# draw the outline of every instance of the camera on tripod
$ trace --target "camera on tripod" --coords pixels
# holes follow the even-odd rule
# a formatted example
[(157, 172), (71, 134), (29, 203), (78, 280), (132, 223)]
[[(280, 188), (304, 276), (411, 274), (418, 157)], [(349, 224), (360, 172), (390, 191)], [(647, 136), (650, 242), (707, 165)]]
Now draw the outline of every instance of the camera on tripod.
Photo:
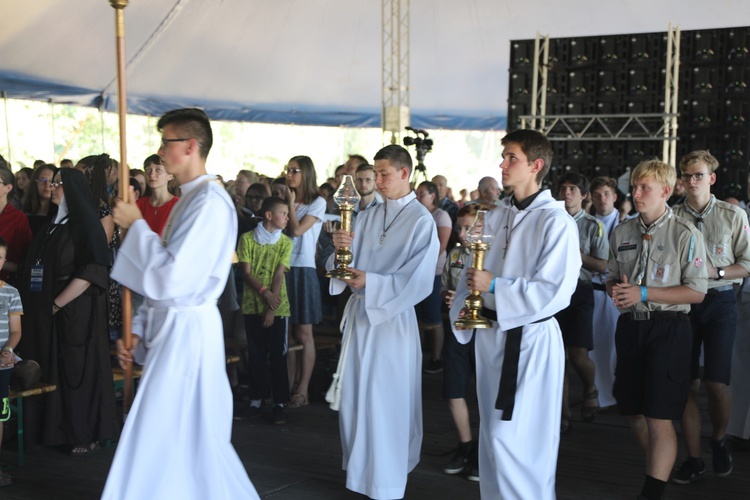
[(405, 130), (412, 132), (415, 136), (407, 136), (403, 138), (403, 145), (408, 146), (415, 145), (417, 152), (416, 156), (417, 160), (417, 166), (414, 168), (419, 172), (426, 173), (426, 167), (424, 163), (424, 159), (427, 153), (431, 151), (434, 143), (432, 139), (429, 138), (429, 133), (424, 130), (415, 129), (407, 126)]

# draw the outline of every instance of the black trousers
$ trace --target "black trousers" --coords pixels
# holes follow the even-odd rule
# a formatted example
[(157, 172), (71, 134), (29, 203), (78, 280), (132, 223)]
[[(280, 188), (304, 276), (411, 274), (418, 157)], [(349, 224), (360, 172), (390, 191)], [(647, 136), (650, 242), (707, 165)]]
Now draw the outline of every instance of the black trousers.
[(270, 387), (274, 404), (284, 404), (290, 400), (287, 360), (288, 345), (287, 340), (287, 329), (288, 317), (275, 317), (272, 325), (264, 329), (262, 315), (251, 315), (244, 315), (245, 329), (248, 347), (250, 380), (249, 395), (251, 399), (262, 399), (268, 394), (269, 386), (269, 370), (270, 372)]

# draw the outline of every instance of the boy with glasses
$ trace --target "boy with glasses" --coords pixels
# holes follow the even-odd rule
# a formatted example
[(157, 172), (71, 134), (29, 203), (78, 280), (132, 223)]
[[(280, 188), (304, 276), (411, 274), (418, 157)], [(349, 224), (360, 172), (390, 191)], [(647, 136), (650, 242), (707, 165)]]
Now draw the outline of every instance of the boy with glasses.
[(697, 399), (700, 382), (700, 364), (701, 346), (704, 351), (704, 372), (703, 377), (708, 395), (708, 413), (713, 426), (712, 441), (714, 473), (723, 478), (732, 472), (732, 458), (726, 433), (730, 412), (730, 395), (729, 388), (733, 347), (737, 321), (736, 299), (733, 285), (739, 285), (750, 272), (750, 241), (747, 217), (739, 207), (718, 200), (711, 193), (711, 187), (716, 181), (717, 159), (708, 152), (699, 150), (687, 154), (680, 162), (681, 178), (686, 191), (686, 201), (673, 207), (674, 212), (695, 225), (703, 236), (707, 252), (706, 268), (708, 276), (707, 295), (702, 303), (691, 306), (692, 339), (691, 386), (682, 420), (682, 431), (689, 454), (671, 480), (679, 484), (687, 484), (699, 478), (706, 470), (701, 454), (701, 417)]
[(131, 196), (126, 203), (119, 200), (114, 208), (114, 220), (120, 227), (128, 229), (111, 273), (113, 279), (145, 297), (133, 321), (130, 350), (118, 339), (118, 356), (123, 367), (135, 360), (144, 364), (144, 375), (125, 423), (102, 497), (107, 500), (125, 498), (259, 498), (240, 460), (231, 444), (232, 395), (226, 371), (222, 324), (217, 303), (227, 281), (236, 239), (237, 221), (232, 202), (220, 181), (206, 171), (206, 159), (214, 140), (209, 119), (203, 111), (194, 108), (173, 110), (160, 117), (157, 126), (163, 138), (158, 154), (167, 173), (175, 176), (180, 183), (183, 195), (174, 207), (161, 235), (156, 234), (146, 222)]

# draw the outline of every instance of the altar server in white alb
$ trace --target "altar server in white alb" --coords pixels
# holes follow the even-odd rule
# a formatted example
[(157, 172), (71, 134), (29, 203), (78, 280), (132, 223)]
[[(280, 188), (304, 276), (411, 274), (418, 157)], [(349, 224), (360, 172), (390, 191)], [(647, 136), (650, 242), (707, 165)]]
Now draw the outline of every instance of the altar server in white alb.
[[(550, 191), (540, 189), (541, 181), (549, 170), (553, 154), (549, 141), (540, 133), (530, 130), (517, 130), (506, 135), (501, 142), (504, 147), (501, 168), (503, 185), (512, 188), (514, 194), (487, 215), (484, 230), (494, 235), (494, 242), (485, 257), (485, 270), (469, 269), (459, 283), (451, 311), (452, 322), (465, 314), (464, 301), (471, 289), (482, 291), (485, 307), (482, 314), (493, 321), (491, 329), (477, 329), (475, 339), (478, 401), (480, 413), (479, 468), (481, 497), (485, 499), (530, 499), (541, 500), (555, 498), (555, 479), (560, 433), (562, 392), (565, 357), (561, 331), (553, 315), (568, 306), (577, 284), (582, 263), (576, 224), (566, 211), (563, 203), (552, 198)], [(472, 334), (472, 330), (453, 330), (459, 342), (467, 343)]]
[(227, 281), (237, 230), (236, 216), (231, 199), (215, 176), (207, 174), (205, 164), (212, 142), (212, 131), (207, 115), (199, 109), (180, 109), (168, 112), (157, 122), (163, 138), (158, 152), (165, 169), (181, 183), (182, 196), (172, 211), (161, 238), (149, 228), (131, 196), (129, 203), (118, 202), (114, 211), (115, 222), (128, 230), (112, 271), (112, 278), (145, 297), (133, 322), (133, 348), (128, 351), (118, 341), (118, 355), (123, 365), (134, 360), (144, 364), (143, 376), (119, 442), (102, 498), (107, 500), (157, 498), (203, 499), (224, 498), (259, 499), (231, 443), (232, 397), (226, 373), (222, 323), (216, 303)]
[[(595, 384), (598, 390), (600, 404), (602, 408), (613, 406), (617, 403), (612, 393), (616, 360), (614, 338), (617, 322), (620, 312), (606, 292), (606, 271), (601, 274), (595, 274), (592, 279), (592, 286), (594, 290), (594, 311), (593, 315), (594, 349), (590, 354), (595, 366)], [(619, 221), (619, 212), (615, 209), (614, 204), (617, 200), (617, 188), (616, 179), (609, 177), (596, 177), (591, 182), (590, 191), (596, 218), (603, 224), (608, 242)]]
[[(421, 374), (422, 358), (418, 327), (414, 307), (432, 291), (439, 246), (435, 224), (430, 213), (416, 198), (409, 185), (413, 162), (407, 150), (397, 144), (383, 147), (374, 157), (376, 184), (386, 202), (359, 213), (352, 234), (340, 230), (333, 234), (334, 247), (350, 246), (353, 254), (352, 270), (357, 276), (347, 282), (331, 278), (330, 289), (332, 295), (341, 293), (347, 284), (353, 291), (344, 312), (344, 335), (339, 373), (341, 390), (339, 422), (343, 454), (343, 467), (347, 472), (347, 488), (371, 498), (390, 499), (403, 498), (409, 473), (419, 461), (422, 438)], [(327, 263), (330, 270), (333, 266), (333, 255)]]

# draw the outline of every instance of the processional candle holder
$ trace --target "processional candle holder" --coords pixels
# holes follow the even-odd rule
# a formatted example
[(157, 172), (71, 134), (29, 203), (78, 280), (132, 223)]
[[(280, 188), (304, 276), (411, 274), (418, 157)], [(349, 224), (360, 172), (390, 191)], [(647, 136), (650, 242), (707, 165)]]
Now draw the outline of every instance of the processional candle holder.
[[(333, 199), (340, 211), (341, 221), (341, 229), (347, 232), (351, 232), (351, 228), (352, 212), (359, 202), (361, 198), (355, 187), (351, 175), (345, 175), (340, 186), (334, 194)], [(335, 278), (344, 280), (349, 279), (353, 279), (357, 276), (347, 267), (354, 259), (349, 247), (341, 247), (335, 251), (335, 261), (336, 267), (327, 273), (326, 277), (331, 278)]]
[[(493, 235), (485, 233), (484, 228), (484, 221), (487, 211), (479, 210), (472, 226), (467, 233), (466, 238), (469, 244), (469, 248), (472, 252), (472, 268), (480, 270), (484, 269), (484, 259), (485, 253), (491, 246)], [(480, 315), (481, 311), (484, 306), (484, 302), (480, 291), (472, 289), (469, 295), (464, 302), (466, 313), (464, 317), (458, 319), (454, 324), (458, 329), (475, 329), (492, 328), (492, 321)]]

